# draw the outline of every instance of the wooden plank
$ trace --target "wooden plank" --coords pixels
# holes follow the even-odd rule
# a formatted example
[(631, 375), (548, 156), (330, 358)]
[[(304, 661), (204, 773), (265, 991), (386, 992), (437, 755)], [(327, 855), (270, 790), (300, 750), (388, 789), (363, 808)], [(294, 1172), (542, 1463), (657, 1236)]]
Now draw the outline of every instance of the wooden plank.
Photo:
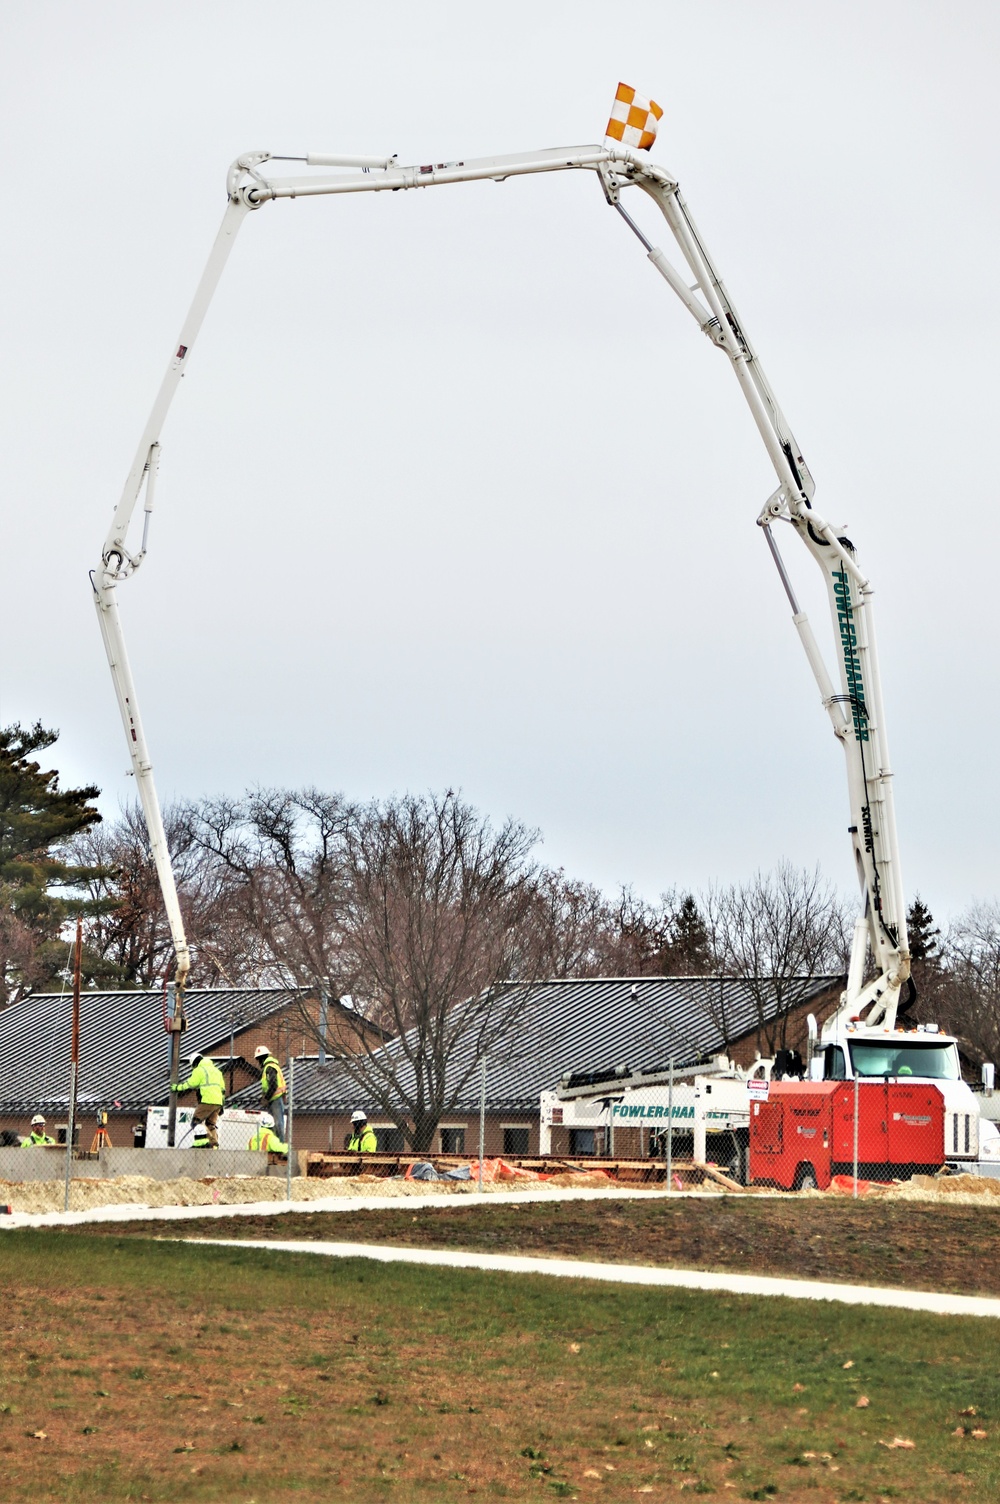
[(706, 1177), (719, 1184), (732, 1193), (747, 1194), (747, 1188), (735, 1181), (712, 1165), (695, 1162), (696, 1168), (700, 1169)]

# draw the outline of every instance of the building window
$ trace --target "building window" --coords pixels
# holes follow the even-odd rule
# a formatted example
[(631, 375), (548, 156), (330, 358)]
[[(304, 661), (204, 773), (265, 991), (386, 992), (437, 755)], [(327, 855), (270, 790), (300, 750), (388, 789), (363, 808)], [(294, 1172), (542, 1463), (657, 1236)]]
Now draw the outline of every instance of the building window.
[(595, 1129), (588, 1129), (572, 1128), (569, 1133), (570, 1146), (569, 1153), (576, 1156), (593, 1155), (597, 1152)]
[(445, 1127), (440, 1130), (442, 1154), (465, 1154), (465, 1127)]
[(503, 1127), (503, 1155), (518, 1156), (525, 1156), (529, 1154), (529, 1128), (524, 1126)]
[(376, 1125), (374, 1129), (376, 1137), (378, 1151), (383, 1153), (398, 1154), (405, 1152), (405, 1143), (403, 1130), (393, 1125)]

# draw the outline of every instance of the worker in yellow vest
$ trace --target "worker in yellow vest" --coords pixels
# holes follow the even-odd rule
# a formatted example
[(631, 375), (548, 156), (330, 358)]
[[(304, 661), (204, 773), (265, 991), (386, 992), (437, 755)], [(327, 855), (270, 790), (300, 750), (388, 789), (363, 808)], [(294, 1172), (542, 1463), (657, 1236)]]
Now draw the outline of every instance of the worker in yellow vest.
[(377, 1141), (375, 1131), (368, 1125), (366, 1114), (360, 1110), (356, 1110), (351, 1116), (352, 1135), (348, 1143), (348, 1152), (372, 1153), (377, 1152)]
[(255, 1049), (255, 1060), (261, 1071), (261, 1089), (264, 1109), (273, 1116), (275, 1128), (279, 1138), (283, 1138), (285, 1131), (285, 1100), (287, 1093), (286, 1082), (278, 1059), (267, 1046), (262, 1044)]
[(193, 1116), (193, 1148), (218, 1148), (217, 1122), (225, 1101), (225, 1081), (221, 1071), (212, 1060), (196, 1051), (189, 1056), (187, 1062), (192, 1070), (187, 1080), (172, 1085), (171, 1091), (179, 1094), (192, 1089), (198, 1091), (199, 1101)]
[(279, 1139), (273, 1130), (274, 1120), (269, 1113), (263, 1113), (260, 1120), (260, 1124), (249, 1140), (248, 1149), (255, 1151), (264, 1151), (270, 1154), (277, 1154), (287, 1158), (288, 1146)]
[(55, 1140), (46, 1134), (45, 1130), (46, 1120), (42, 1114), (37, 1113), (31, 1118), (30, 1135), (23, 1140), (20, 1147), (25, 1148), (39, 1146), (50, 1146), (55, 1144)]

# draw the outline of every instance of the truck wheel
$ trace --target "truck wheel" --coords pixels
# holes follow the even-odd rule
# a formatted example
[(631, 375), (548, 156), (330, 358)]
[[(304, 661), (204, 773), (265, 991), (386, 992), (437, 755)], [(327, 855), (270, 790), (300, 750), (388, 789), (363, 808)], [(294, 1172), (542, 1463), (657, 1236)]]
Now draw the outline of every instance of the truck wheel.
[(818, 1190), (818, 1183), (815, 1171), (811, 1164), (805, 1164), (798, 1168), (795, 1178), (795, 1189), (800, 1190)]

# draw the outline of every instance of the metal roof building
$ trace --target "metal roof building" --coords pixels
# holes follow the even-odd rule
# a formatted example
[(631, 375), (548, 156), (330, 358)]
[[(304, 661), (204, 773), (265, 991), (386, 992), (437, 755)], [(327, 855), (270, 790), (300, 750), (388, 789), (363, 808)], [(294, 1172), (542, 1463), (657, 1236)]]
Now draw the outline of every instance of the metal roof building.
[[(784, 979), (782, 996), (774, 983), (757, 981), (756, 990), (740, 979), (713, 977), (674, 977), (556, 980), (533, 984), (526, 992), (523, 1010), (513, 1009), (514, 1025), (502, 1048), (487, 1061), (487, 1098), (491, 1112), (537, 1112), (540, 1092), (553, 1088), (564, 1073), (626, 1065), (635, 1070), (666, 1069), (672, 1056), (677, 1067), (694, 1064), (755, 1035), (761, 1022), (837, 995), (844, 984), (843, 975)], [(295, 1062), (295, 1112), (341, 1114), (358, 1107), (377, 1111), (378, 1104), (364, 1094), (341, 1063), (319, 1064), (314, 1058)], [(460, 1038), (448, 1064), (448, 1110), (477, 1112), (481, 1079), (474, 1038)], [(397, 1038), (381, 1048), (395, 1060), (403, 1086), (414, 1078), (406, 1056), (406, 1041)], [(510, 993), (502, 1006), (511, 1007)], [(514, 992), (519, 984), (506, 984)]]
[[(103, 1107), (134, 1111), (167, 1100), (169, 1089), (169, 1037), (165, 1029), (163, 991), (132, 991), (108, 992), (84, 991), (80, 1001), (80, 1051), (78, 1101), (80, 1112)], [(61, 994), (34, 994), (0, 1012), (0, 1112), (11, 1115), (37, 1111), (65, 1111), (69, 1098), (72, 996), (68, 990)], [(187, 1029), (182, 1038), (182, 1058), (196, 1049), (219, 1055), (228, 1054), (230, 1038), (250, 1026), (271, 1019), (308, 995), (305, 989), (268, 988), (262, 989), (190, 989), (186, 996)]]

